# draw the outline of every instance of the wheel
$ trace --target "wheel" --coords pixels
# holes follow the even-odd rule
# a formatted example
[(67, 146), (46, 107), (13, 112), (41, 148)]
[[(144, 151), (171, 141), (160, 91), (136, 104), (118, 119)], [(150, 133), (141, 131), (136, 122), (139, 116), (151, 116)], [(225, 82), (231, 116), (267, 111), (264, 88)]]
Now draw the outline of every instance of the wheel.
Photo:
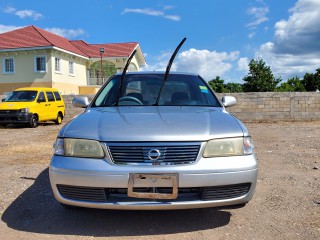
[(36, 115), (32, 115), (31, 119), (30, 120), (29, 126), (32, 128), (36, 128), (38, 125), (38, 117)]
[(123, 96), (125, 97), (121, 97), (119, 100), (119, 104), (120, 102), (129, 101), (136, 103), (140, 105), (143, 105), (143, 103), (138, 99), (134, 97), (130, 96)]
[(56, 125), (60, 125), (62, 122), (63, 117), (61, 113), (58, 113), (57, 116), (56, 120), (54, 121)]

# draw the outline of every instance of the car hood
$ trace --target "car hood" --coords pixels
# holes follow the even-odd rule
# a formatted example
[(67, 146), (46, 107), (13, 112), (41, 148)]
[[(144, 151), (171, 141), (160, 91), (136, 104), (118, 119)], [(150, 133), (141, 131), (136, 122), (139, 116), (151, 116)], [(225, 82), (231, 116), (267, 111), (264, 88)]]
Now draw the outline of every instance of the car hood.
[(34, 103), (32, 102), (1, 102), (0, 105), (0, 110), (20, 110), (21, 108), (25, 108), (30, 106)]
[(204, 141), (215, 138), (220, 138), (242, 136), (245, 134), (246, 130), (240, 122), (222, 108), (194, 107), (177, 107), (171, 106), (155, 107), (151, 106), (145, 107), (123, 107), (95, 108), (90, 108), (75, 118), (70, 122), (60, 131), (59, 137), (78, 138), (93, 139), (101, 141), (191, 141)]

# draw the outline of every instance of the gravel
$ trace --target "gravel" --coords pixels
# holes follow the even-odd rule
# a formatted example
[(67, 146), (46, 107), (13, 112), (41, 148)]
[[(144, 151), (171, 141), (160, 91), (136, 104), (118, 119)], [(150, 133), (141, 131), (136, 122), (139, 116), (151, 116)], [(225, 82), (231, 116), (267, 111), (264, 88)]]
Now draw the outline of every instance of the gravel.
[(52, 145), (61, 126), (50, 124), (42, 124), (37, 129), (26, 128), (22, 126), (10, 126), (6, 128), (0, 128), (0, 227), (1, 239), (91, 239), (96, 237), (110, 239), (248, 239), (320, 239), (320, 146), (319, 142), (320, 130), (320, 122), (294, 122), (250, 123), (246, 124), (251, 133), (256, 146), (256, 152), (259, 163), (259, 172), (257, 188), (253, 200), (244, 207), (239, 209), (227, 208), (217, 208), (169, 211), (120, 211), (89, 209), (65, 210), (54, 199), (51, 192), (48, 174), (48, 167), (53, 150)]

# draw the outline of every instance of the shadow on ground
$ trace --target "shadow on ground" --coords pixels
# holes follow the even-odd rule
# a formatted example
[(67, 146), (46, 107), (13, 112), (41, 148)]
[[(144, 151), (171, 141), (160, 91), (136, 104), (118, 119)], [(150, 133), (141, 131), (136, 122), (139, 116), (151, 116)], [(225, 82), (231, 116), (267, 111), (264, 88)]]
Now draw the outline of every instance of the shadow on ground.
[(205, 209), (166, 211), (124, 211), (93, 209), (78, 209), (68, 210), (63, 208), (54, 200), (49, 181), (48, 167), (35, 179), (24, 177), (21, 178), (26, 181), (34, 181), (34, 184), (24, 192), (6, 209), (1, 218), (10, 228), (21, 231), (49, 234), (62, 235), (103, 236), (132, 236), (151, 235), (170, 234), (196, 231), (217, 228), (228, 224), (230, 220), (230, 212), (212, 208)]

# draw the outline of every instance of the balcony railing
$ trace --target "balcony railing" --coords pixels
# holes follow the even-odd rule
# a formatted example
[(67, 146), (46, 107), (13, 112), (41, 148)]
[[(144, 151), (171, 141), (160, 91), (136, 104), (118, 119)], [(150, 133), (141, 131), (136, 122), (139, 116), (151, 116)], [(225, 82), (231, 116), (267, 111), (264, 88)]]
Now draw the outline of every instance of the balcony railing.
[(89, 78), (88, 85), (99, 85), (99, 86), (103, 85), (104, 82), (109, 79), (109, 76), (102, 79), (103, 78)]

